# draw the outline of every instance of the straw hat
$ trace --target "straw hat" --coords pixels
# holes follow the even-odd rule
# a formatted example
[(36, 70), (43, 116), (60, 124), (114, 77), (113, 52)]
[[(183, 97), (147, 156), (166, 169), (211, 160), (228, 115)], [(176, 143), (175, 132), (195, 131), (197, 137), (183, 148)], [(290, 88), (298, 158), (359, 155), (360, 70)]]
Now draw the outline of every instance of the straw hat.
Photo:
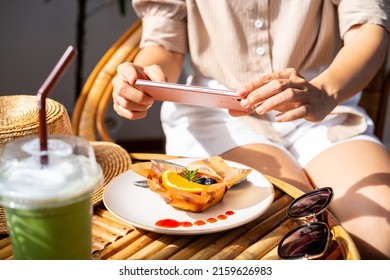
[[(22, 95), (13, 95), (9, 96), (0, 96), (0, 147), (17, 138), (34, 135), (38, 135), (38, 115), (37, 100), (36, 96)], [(48, 98), (46, 102), (47, 130), (49, 134), (65, 134), (69, 135), (73, 134), (70, 119), (63, 105), (53, 100)]]
[(97, 162), (99, 163), (103, 171), (104, 179), (104, 183), (95, 190), (94, 195), (92, 201), (93, 205), (95, 206), (101, 202), (103, 198), (103, 193), (106, 186), (113, 178), (122, 173), (130, 169), (131, 163), (132, 163), (131, 158), (128, 152), (120, 146), (114, 143), (98, 141), (91, 143), (94, 148), (95, 153)]
[[(38, 113), (37, 100), (36, 96), (24, 95), (12, 95), (8, 96), (0, 96), (0, 148), (15, 139), (29, 136), (38, 135)], [(104, 190), (107, 184), (117, 175), (130, 169), (131, 159), (127, 151), (118, 145), (114, 143), (99, 141), (90, 142), (94, 149), (97, 161), (102, 168), (104, 176), (104, 181), (102, 185), (97, 187), (93, 196), (92, 201), (94, 206), (101, 202)], [(65, 107), (61, 104), (47, 97), (46, 102), (46, 107), (47, 129), (48, 133), (53, 135), (58, 134), (73, 135), (70, 119)], [(2, 207), (0, 207), (0, 234), (9, 233), (6, 224), (5, 215)]]

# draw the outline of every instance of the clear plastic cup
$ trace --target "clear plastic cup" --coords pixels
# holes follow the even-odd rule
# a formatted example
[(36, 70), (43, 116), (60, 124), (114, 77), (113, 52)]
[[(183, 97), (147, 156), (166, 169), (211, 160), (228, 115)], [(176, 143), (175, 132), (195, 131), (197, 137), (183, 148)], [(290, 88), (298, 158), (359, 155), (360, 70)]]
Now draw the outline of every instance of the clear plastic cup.
[[(0, 154), (0, 203), (4, 208), (13, 251), (15, 259), (91, 259), (92, 228), (92, 196), (95, 189), (103, 180), (102, 170), (96, 161), (94, 151), (89, 142), (80, 137), (60, 135), (62, 136), (49, 136), (48, 143), (48, 151), (41, 153), (38, 137), (19, 139), (5, 145)], [(43, 156), (47, 157), (48, 163), (42, 166), (41, 160)]]

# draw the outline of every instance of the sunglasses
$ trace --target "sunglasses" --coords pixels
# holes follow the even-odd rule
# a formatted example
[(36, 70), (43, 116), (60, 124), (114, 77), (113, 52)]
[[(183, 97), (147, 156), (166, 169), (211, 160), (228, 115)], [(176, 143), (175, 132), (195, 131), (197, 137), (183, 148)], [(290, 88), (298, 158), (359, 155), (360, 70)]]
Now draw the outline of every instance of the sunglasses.
[(281, 259), (315, 259), (324, 255), (329, 243), (331, 235), (329, 226), (324, 222), (322, 220), (322, 214), (330, 204), (333, 198), (333, 192), (332, 188), (327, 187), (325, 188), (320, 188), (310, 192), (306, 193), (292, 201), (288, 208), (287, 213), (288, 217), (292, 218), (301, 224), (285, 235), (280, 242), (278, 248), (278, 254)]

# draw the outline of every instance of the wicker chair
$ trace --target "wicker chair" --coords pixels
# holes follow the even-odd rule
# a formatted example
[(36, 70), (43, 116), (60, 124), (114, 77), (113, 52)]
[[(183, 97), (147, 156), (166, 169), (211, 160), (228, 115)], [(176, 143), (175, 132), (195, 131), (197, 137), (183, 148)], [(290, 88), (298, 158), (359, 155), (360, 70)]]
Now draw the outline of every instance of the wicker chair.
[(126, 61), (132, 61), (138, 52), (138, 46), (141, 39), (141, 34), (142, 30), (140, 21), (135, 22), (105, 54), (93, 70), (86, 82), (76, 102), (72, 117), (72, 124), (75, 134), (83, 137), (90, 141), (100, 140), (105, 141), (114, 142), (109, 135), (105, 126), (104, 117), (108, 108), (112, 101), (112, 80), (115, 76), (118, 65)]
[(372, 80), (366, 87), (363, 92), (362, 97), (360, 101), (360, 105), (364, 108), (375, 123), (375, 134), (382, 140), (383, 140), (385, 128), (387, 112), (387, 106), (389, 101), (390, 89), (390, 72), (387, 64), (384, 64)]
[[(123, 62), (133, 60), (139, 50), (138, 46), (141, 38), (142, 29), (141, 22), (137, 20), (119, 39), (105, 54), (96, 66), (90, 75), (77, 101), (72, 117), (72, 124), (76, 135), (79, 135), (91, 141), (100, 140), (113, 142), (113, 140), (109, 135), (105, 126), (104, 117), (109, 106), (112, 106), (112, 86), (111, 82), (115, 75), (117, 66)], [(386, 112), (390, 89), (390, 73), (385, 73), (385, 67), (382, 68), (365, 90), (361, 100), (361, 104), (367, 111), (376, 124), (375, 134), (383, 140), (386, 117)]]

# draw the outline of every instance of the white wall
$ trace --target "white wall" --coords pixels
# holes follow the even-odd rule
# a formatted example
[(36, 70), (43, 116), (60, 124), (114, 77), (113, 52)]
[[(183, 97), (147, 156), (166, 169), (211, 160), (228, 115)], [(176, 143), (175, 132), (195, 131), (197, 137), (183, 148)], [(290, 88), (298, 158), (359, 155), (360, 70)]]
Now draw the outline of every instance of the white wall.
[[(35, 94), (48, 74), (68, 45), (75, 45), (76, 31), (77, 0), (52, 0), (48, 2), (44, 0), (2, 0), (0, 4), (0, 95), (21, 94)], [(126, 16), (120, 16), (116, 0), (88, 0), (88, 11), (96, 12), (87, 18), (84, 73), (84, 80), (111, 44), (137, 19), (131, 7), (131, 1), (128, 0)], [(159, 119), (159, 104), (157, 103), (148, 115), (146, 119), (133, 122), (120, 119), (111, 110), (110, 114), (117, 123), (112, 132), (114, 137), (121, 138), (158, 138), (163, 136)], [(63, 104), (71, 115), (74, 102), (75, 89), (74, 76), (74, 62), (49, 96)], [(390, 149), (390, 111), (387, 116), (388, 122), (385, 134), (385, 142)], [(111, 4), (102, 9), (96, 10), (96, 7), (107, 4)]]

